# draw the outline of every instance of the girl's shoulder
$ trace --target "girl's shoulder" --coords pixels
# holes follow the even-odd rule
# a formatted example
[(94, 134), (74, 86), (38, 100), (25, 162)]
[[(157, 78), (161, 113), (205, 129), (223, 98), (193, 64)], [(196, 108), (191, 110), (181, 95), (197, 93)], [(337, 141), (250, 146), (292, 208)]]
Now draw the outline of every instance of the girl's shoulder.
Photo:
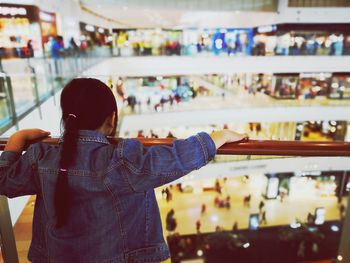
[(59, 151), (59, 145), (53, 145), (46, 143), (42, 142), (39, 142), (32, 144), (28, 147), (27, 152), (33, 156), (33, 158), (38, 159), (40, 159), (47, 154), (51, 152), (51, 153), (54, 152), (55, 153)]

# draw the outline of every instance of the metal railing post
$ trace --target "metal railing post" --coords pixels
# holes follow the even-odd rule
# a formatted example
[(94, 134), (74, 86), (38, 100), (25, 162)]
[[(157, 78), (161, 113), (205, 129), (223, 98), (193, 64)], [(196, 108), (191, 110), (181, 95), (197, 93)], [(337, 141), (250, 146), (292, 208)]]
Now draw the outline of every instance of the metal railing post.
[(56, 106), (55, 88), (55, 84), (53, 75), (51, 61), (45, 57), (44, 60), (45, 73), (46, 71), (46, 67), (48, 70), (47, 74), (45, 74), (46, 78), (48, 75), (48, 82), (50, 83), (51, 89), (51, 95), (53, 98), (54, 106)]
[(42, 120), (42, 113), (41, 109), (40, 96), (39, 94), (37, 80), (35, 68), (32, 66), (30, 64), (29, 57), (28, 59), (28, 68), (30, 72), (31, 76), (31, 80), (33, 84), (35, 99), (37, 109), (38, 108), (40, 120)]
[(12, 122), (14, 126), (15, 126), (17, 130), (19, 129), (18, 122), (18, 120), (15, 105), (13, 92), (11, 79), (9, 76), (5, 75), (6, 77), (6, 84), (7, 92), (9, 97), (10, 107), (12, 118)]
[(0, 229), (2, 248), (2, 255), (5, 263), (17, 263), (19, 262), (18, 257), (15, 239), (13, 230), (7, 198), (3, 196), (0, 196)]

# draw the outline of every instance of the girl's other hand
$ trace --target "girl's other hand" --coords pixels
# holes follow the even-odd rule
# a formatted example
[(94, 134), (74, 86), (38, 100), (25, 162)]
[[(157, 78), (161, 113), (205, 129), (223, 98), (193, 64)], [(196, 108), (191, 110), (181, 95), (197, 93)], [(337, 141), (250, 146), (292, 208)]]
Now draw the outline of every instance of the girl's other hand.
[(210, 135), (213, 140), (215, 144), (217, 149), (223, 145), (223, 144), (228, 143), (243, 141), (248, 139), (248, 135), (246, 134), (240, 134), (236, 132), (229, 130), (225, 129), (220, 131), (215, 131), (212, 133)]
[(12, 135), (9, 139), (5, 147), (5, 151), (10, 151), (22, 153), (23, 150), (30, 145), (30, 144), (35, 143), (45, 138), (49, 137), (50, 134), (51, 133), (40, 129), (25, 129), (17, 132)]

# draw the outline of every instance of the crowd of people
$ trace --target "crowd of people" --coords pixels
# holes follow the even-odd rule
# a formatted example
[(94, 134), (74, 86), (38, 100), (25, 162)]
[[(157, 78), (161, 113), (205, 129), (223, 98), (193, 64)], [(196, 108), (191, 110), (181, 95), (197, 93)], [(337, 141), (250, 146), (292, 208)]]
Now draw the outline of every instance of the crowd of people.
[[(229, 194), (224, 195), (223, 190), (223, 186), (228, 180), (225, 176), (222, 180), (216, 179), (212, 190), (218, 194), (214, 198), (213, 207), (219, 209), (224, 208), (229, 210), (231, 207), (231, 198)], [(179, 183), (174, 186), (170, 185), (162, 189), (161, 193), (163, 198), (169, 203), (173, 200), (173, 192), (175, 191), (181, 193), (188, 192), (183, 189), (182, 183)], [(166, 218), (166, 228), (170, 234), (176, 233), (177, 221), (175, 218), (175, 211), (173, 207), (172, 209), (168, 211)], [(257, 208), (259, 212), (259, 225), (267, 225), (266, 211), (264, 198), (259, 203)], [(250, 206), (252, 195), (248, 193), (248, 195), (243, 196), (243, 207), (250, 208)], [(202, 222), (199, 217), (194, 223), (195, 231), (200, 234), (201, 231)], [(200, 209), (200, 217), (207, 215), (207, 206), (211, 204), (202, 203)], [(238, 222), (235, 220), (233, 223), (232, 231), (238, 231)], [(218, 225), (215, 227), (215, 231), (221, 231), (225, 229)], [(245, 183), (249, 180), (249, 176), (247, 174), (242, 181)]]

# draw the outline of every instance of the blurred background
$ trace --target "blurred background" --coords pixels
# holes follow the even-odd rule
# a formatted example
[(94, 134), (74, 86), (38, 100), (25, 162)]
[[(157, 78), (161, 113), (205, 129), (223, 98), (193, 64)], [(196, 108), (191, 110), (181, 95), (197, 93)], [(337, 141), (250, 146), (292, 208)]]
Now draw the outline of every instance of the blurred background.
[[(4, 0), (0, 4), (0, 136), (7, 137), (19, 129), (36, 127), (48, 130), (56, 137), (61, 135), (59, 97), (62, 89), (67, 82), (76, 77), (93, 77), (104, 81), (111, 89), (117, 99), (119, 111), (118, 137), (185, 138), (201, 131), (209, 132), (226, 128), (249, 134), (250, 139), (270, 140), (350, 142), (350, 0), (103, 0)], [(163, 223), (163, 228), (171, 253), (171, 262), (350, 262), (350, 237), (345, 230), (350, 228), (350, 216), (347, 210), (350, 187), (350, 163), (348, 157), (311, 157), (218, 155), (209, 165), (177, 181), (156, 190)], [(31, 236), (34, 195), (8, 200), (9, 208), (20, 262), (26, 262)]]

